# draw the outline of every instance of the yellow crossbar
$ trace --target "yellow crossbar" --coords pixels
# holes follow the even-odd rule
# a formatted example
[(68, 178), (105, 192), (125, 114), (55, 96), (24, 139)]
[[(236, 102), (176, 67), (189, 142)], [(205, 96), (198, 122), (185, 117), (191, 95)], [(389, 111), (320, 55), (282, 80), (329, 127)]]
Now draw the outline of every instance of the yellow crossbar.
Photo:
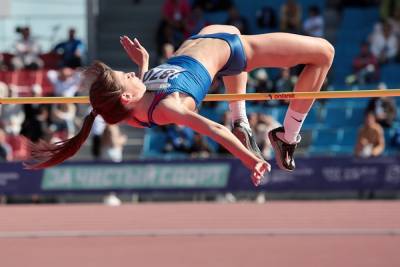
[[(400, 89), (389, 89), (385, 90), (364, 90), (342, 91), (305, 92), (266, 93), (231, 94), (208, 94), (203, 101), (233, 101), (242, 100), (257, 101), (301, 99), (323, 99), (348, 98), (384, 97), (389, 96), (395, 97), (400, 96)], [(76, 103), (85, 104), (89, 103), (89, 98), (86, 96), (81, 96), (77, 97), (18, 97), (0, 98), (0, 104), (55, 104)]]

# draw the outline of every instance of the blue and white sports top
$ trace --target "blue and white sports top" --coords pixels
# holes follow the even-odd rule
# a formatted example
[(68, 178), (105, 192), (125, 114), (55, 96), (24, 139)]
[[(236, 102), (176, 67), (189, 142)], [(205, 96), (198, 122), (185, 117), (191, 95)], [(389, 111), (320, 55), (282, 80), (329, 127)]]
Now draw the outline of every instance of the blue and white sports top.
[(160, 101), (170, 94), (176, 92), (180, 92), (191, 96), (194, 100), (197, 106), (201, 103), (207, 93), (212, 81), (211, 77), (207, 70), (200, 62), (193, 58), (188, 56), (183, 55), (171, 58), (165, 63), (154, 68), (145, 73), (143, 80), (147, 90), (155, 92), (155, 96), (148, 110), (148, 123), (140, 121), (134, 117), (133, 118), (136, 122), (145, 127), (151, 127), (155, 125), (152, 115), (155, 108)]

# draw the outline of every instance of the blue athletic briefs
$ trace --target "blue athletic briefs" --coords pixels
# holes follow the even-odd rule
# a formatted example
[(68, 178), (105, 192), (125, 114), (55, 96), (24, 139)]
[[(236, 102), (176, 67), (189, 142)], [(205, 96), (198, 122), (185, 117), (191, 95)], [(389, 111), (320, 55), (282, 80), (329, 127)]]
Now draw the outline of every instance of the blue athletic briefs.
[(224, 67), (219, 71), (217, 75), (223, 76), (227, 76), (239, 74), (244, 71), (247, 65), (247, 61), (243, 46), (241, 42), (240, 38), (237, 34), (221, 33), (217, 33), (213, 34), (201, 34), (192, 36), (188, 39), (210, 38), (219, 39), (226, 41), (230, 47), (231, 51), (230, 57)]
[[(200, 104), (206, 95), (211, 84), (212, 80), (208, 71), (198, 60), (188, 56), (182, 55), (170, 58), (167, 62), (152, 69), (145, 73), (143, 81), (148, 91), (155, 91), (155, 96), (148, 110), (148, 123), (140, 121), (134, 117), (132, 119), (144, 127), (151, 127), (155, 125), (153, 118), (153, 112), (158, 103), (167, 96), (175, 92), (185, 93), (193, 98), (197, 106)], [(246, 68), (247, 62), (242, 44), (238, 35), (226, 33), (215, 33), (217, 34), (195, 35), (188, 39), (209, 38), (221, 39), (225, 41), (229, 44), (231, 51), (230, 57), (225, 65), (216, 75), (225, 76), (240, 74)]]

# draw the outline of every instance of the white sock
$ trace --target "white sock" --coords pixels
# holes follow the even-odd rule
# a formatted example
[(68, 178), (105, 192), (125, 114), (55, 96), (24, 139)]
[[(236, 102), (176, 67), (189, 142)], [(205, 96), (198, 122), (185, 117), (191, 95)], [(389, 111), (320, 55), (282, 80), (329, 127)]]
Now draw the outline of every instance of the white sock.
[(244, 99), (239, 101), (230, 102), (229, 105), (229, 109), (231, 113), (232, 125), (235, 121), (239, 120), (243, 121), (245, 124), (249, 125), (248, 119), (246, 113), (246, 108)]
[(299, 135), (303, 122), (307, 115), (307, 113), (305, 113), (305, 114), (294, 111), (289, 108), (286, 113), (284, 121), (284, 128), (285, 132), (284, 134), (284, 138), (288, 143), (292, 144), (297, 142), (297, 136)]

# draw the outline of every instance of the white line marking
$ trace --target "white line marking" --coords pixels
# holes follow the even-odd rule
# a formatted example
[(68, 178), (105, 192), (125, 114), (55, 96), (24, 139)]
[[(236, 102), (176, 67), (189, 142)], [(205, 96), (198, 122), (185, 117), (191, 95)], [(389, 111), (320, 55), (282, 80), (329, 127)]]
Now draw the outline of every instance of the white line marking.
[(151, 237), (174, 236), (325, 236), (400, 236), (400, 228), (370, 229), (355, 229), (349, 228), (339, 229), (332, 229), (326, 228), (328, 229), (158, 229), (140, 230), (100, 231), (81, 230), (73, 231), (30, 231), (0, 232), (0, 238), (52, 238), (75, 237)]

